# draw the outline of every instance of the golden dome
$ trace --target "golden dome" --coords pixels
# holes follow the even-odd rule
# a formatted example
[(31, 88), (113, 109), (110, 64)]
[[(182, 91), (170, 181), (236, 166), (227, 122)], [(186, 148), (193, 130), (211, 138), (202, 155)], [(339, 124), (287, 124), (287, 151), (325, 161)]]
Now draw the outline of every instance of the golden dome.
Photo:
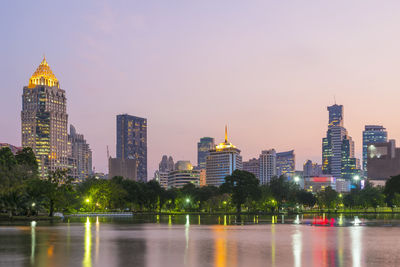
[(40, 85), (55, 86), (59, 88), (59, 84), (58, 80), (53, 73), (45, 58), (45, 56), (42, 61), (34, 73), (31, 77), (29, 81), (29, 88), (33, 88), (38, 85)]

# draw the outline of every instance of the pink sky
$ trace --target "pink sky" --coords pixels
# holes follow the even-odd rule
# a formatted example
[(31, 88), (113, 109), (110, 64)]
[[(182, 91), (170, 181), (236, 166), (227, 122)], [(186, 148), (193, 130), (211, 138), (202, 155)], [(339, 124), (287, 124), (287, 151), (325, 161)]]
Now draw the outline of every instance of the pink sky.
[(325, 135), (328, 116), (326, 106), (333, 104), (334, 95), (338, 104), (344, 105), (345, 126), (355, 141), (357, 156), (361, 156), (362, 131), (365, 124), (383, 124), (389, 132), (389, 138), (398, 139), (400, 135), (400, 126), (398, 122), (400, 89), (400, 18), (396, 11), (400, 6), (399, 1), (331, 1), (323, 3), (315, 1), (185, 1), (106, 1), (55, 3), (48, 1), (22, 4), (11, 1), (0, 12), (1, 33), (0, 52), (1, 63), (0, 141), (20, 145), (20, 118), (22, 89), (40, 62), (44, 53), (62, 87), (67, 92), (69, 120), (86, 138), (93, 150), (93, 165), (100, 171), (107, 171), (106, 146), (110, 147), (111, 154), (115, 156), (115, 115), (122, 113), (148, 118), (148, 169), (151, 178), (163, 154), (172, 155), (175, 160), (189, 160), (193, 163), (197, 162), (196, 144), (200, 137), (207, 136), (215, 137), (218, 143), (224, 140), (224, 125), (228, 124), (230, 141), (242, 150), (244, 160), (258, 156), (261, 150), (274, 148), (278, 151), (295, 149), (298, 170), (307, 158), (321, 162), (321, 138)]

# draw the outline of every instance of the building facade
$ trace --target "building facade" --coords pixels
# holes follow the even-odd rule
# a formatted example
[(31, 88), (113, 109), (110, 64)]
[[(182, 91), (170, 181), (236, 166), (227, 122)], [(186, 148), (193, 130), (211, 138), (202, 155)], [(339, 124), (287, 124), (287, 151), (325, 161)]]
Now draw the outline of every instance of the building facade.
[(195, 170), (190, 162), (191, 161), (178, 161), (176, 162), (174, 170), (169, 172), (168, 177), (168, 188), (181, 188), (187, 184), (190, 183), (194, 184), (195, 186), (199, 186), (200, 175), (200, 171), (199, 170)]
[(310, 160), (308, 160), (304, 163), (303, 168), (303, 174), (304, 178), (315, 177), (322, 175), (322, 165), (318, 164), (319, 163), (314, 163)]
[(137, 176), (137, 160), (135, 159), (129, 159), (111, 158), (110, 156), (109, 161), (109, 176), (108, 174), (109, 179), (111, 179), (116, 176), (120, 176), (128, 180), (138, 181)]
[(73, 178), (81, 180), (85, 179), (92, 175), (92, 152), (83, 135), (77, 133), (75, 127), (72, 125), (70, 125), (70, 133), (68, 136), (68, 146), (69, 144), (68, 155), (70, 164), (72, 163), (71, 173)]
[(295, 155), (294, 150), (290, 150), (292, 151), (282, 152), (276, 153), (276, 158), (277, 176), (279, 176), (283, 175), (290, 179), (294, 178), (295, 168)]
[(197, 144), (197, 160), (198, 158), (197, 164), (200, 169), (206, 169), (206, 162), (207, 158), (210, 153), (210, 149), (211, 150), (215, 148), (215, 142), (214, 138), (208, 137), (204, 137), (200, 139), (200, 140)]
[(344, 116), (343, 111), (343, 105), (335, 105), (327, 107), (329, 114), (329, 118), (327, 134), (322, 140), (322, 172), (326, 175), (331, 175), (336, 178), (352, 179), (353, 176), (360, 174), (359, 160), (355, 159), (354, 150), (354, 142), (347, 132), (343, 125)]
[(116, 134), (117, 141), (116, 150), (118, 159), (135, 159), (137, 162), (137, 177), (139, 181), (147, 182), (147, 119), (129, 115), (127, 114), (123, 114), (121, 115), (117, 115), (117, 136)]
[(387, 133), (386, 129), (382, 126), (378, 125), (366, 125), (364, 130), (363, 133), (363, 167), (364, 175), (367, 176), (367, 167), (368, 151), (368, 147), (373, 144), (387, 142)]
[(242, 158), (240, 154), (240, 150), (233, 145), (232, 143), (228, 142), (227, 131), (225, 127), (225, 142), (221, 143), (211, 150), (209, 155), (206, 161), (206, 181), (207, 185), (219, 186), (225, 182), (225, 177), (232, 174), (233, 171), (237, 169), (242, 170)]
[(376, 143), (369, 146), (368, 149), (367, 167), (368, 171), (368, 180), (376, 185), (385, 185), (386, 180), (388, 180), (391, 176), (395, 176), (400, 175), (400, 148), (396, 148), (395, 140), (389, 140), (389, 142), (380, 143)]
[(255, 158), (243, 162), (243, 170), (251, 173), (255, 175), (258, 180), (260, 176), (260, 163), (259, 159)]
[(68, 169), (68, 135), (67, 131), (68, 117), (66, 110), (66, 92), (60, 88), (59, 81), (53, 73), (45, 58), (44, 57), (39, 66), (31, 77), (28, 86), (23, 87), (21, 121), (22, 147), (31, 147), (36, 156), (39, 168), (39, 175), (43, 178), (47, 176), (49, 171), (54, 171), (58, 169)]
[(268, 184), (271, 180), (273, 177), (277, 176), (276, 157), (276, 153), (275, 149), (269, 149), (271, 150), (266, 150), (262, 151), (259, 157), (260, 175), (259, 173), (260, 184)]
[(166, 189), (168, 188), (168, 180), (169, 172), (173, 171), (175, 169), (175, 165), (172, 156), (163, 155), (162, 159), (159, 164), (159, 168), (155, 173), (155, 177), (156, 181), (158, 181), (161, 186), (162, 187)]
[(22, 147), (18, 147), (7, 143), (0, 143), (0, 149), (5, 148), (5, 147), (9, 148), (14, 155), (18, 153), (17, 152), (21, 151), (23, 149)]

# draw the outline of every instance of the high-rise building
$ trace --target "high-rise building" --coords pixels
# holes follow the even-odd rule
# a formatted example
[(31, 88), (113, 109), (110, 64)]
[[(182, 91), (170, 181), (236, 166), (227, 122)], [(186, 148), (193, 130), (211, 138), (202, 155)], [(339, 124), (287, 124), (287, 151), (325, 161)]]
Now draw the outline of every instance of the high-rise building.
[(139, 181), (147, 181), (147, 119), (133, 116), (126, 114), (117, 115), (117, 136), (116, 134), (117, 141), (116, 148), (117, 154), (117, 158), (122, 159), (136, 159), (138, 165), (137, 168), (137, 177)]
[(166, 189), (168, 188), (168, 180), (169, 172), (173, 171), (175, 169), (175, 165), (172, 156), (163, 155), (161, 162), (159, 164), (159, 168), (155, 173), (155, 177), (156, 181), (158, 181), (161, 186), (162, 187)]
[(185, 185), (189, 183), (191, 183), (195, 185), (195, 186), (199, 186), (199, 178), (200, 172), (199, 170), (195, 170), (190, 162), (191, 161), (178, 161), (176, 162), (174, 170), (169, 172), (168, 177), (168, 188), (181, 188)]
[(310, 160), (308, 160), (304, 163), (303, 168), (303, 174), (304, 178), (315, 177), (321, 176), (322, 174), (322, 167), (321, 165), (317, 163), (314, 163)]
[(276, 158), (277, 176), (279, 176), (283, 175), (290, 179), (294, 177), (295, 169), (295, 155), (294, 150), (290, 150), (292, 151), (282, 152), (276, 153)]
[(109, 157), (109, 173), (108, 177), (111, 179), (116, 176), (120, 176), (124, 178), (125, 179), (130, 180), (137, 181), (137, 160), (128, 158), (126, 159), (117, 158), (113, 158)]
[(334, 104), (334, 105), (327, 108), (329, 112), (329, 121), (328, 125), (327, 136), (322, 139), (322, 168), (323, 174), (331, 174), (333, 177), (338, 178), (350, 179), (354, 176), (360, 173), (359, 162), (354, 155), (354, 142), (347, 132), (343, 125), (343, 121), (344, 117), (343, 112), (343, 106)]
[(259, 157), (260, 175), (259, 173), (260, 184), (268, 184), (271, 180), (273, 177), (277, 176), (276, 157), (276, 153), (275, 149), (269, 149), (271, 150), (266, 150), (262, 151)]
[(207, 158), (206, 165), (206, 181), (207, 185), (219, 186), (225, 182), (225, 177), (232, 174), (233, 171), (237, 169), (242, 170), (242, 158), (240, 154), (240, 150), (233, 145), (232, 143), (228, 142), (227, 132), (227, 128), (225, 126), (225, 142), (218, 144), (214, 149), (210, 150), (210, 154)]
[(72, 169), (73, 171), (71, 176), (76, 179), (82, 180), (89, 177), (92, 173), (92, 152), (83, 135), (77, 133), (75, 127), (72, 125), (70, 125), (70, 133), (68, 136), (68, 143), (69, 147), (68, 152), (68, 156), (73, 165)]
[(386, 129), (382, 126), (376, 125), (366, 125), (364, 130), (363, 133), (363, 165), (364, 175), (367, 176), (367, 166), (368, 150), (368, 146), (372, 145), (373, 144), (387, 142), (387, 133)]
[(259, 159), (255, 158), (243, 162), (243, 170), (251, 173), (254, 174), (257, 179), (259, 179), (260, 173), (260, 163)]
[(68, 169), (68, 137), (67, 130), (68, 116), (66, 110), (66, 96), (65, 91), (60, 88), (59, 81), (53, 73), (45, 58), (44, 57), (39, 66), (30, 78), (28, 86), (23, 87), (21, 121), (22, 147), (31, 147), (36, 156), (39, 168), (39, 173), (42, 178), (47, 176), (49, 171), (54, 171), (58, 169)]
[(199, 140), (201, 141), (197, 143), (197, 148), (198, 154), (197, 152), (198, 158), (197, 164), (200, 169), (205, 169), (206, 167), (206, 163), (207, 157), (210, 153), (210, 150), (214, 149), (215, 145), (215, 143), (214, 138), (208, 137), (204, 137)]

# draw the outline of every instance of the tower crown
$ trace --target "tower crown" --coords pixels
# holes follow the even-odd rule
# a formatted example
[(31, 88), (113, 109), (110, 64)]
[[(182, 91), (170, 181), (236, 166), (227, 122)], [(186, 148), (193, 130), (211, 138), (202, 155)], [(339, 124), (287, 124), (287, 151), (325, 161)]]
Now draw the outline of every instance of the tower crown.
[(35, 86), (40, 85), (55, 86), (59, 88), (59, 82), (58, 80), (52, 71), (44, 56), (42, 61), (36, 70), (30, 78), (28, 87), (30, 88), (34, 88)]

